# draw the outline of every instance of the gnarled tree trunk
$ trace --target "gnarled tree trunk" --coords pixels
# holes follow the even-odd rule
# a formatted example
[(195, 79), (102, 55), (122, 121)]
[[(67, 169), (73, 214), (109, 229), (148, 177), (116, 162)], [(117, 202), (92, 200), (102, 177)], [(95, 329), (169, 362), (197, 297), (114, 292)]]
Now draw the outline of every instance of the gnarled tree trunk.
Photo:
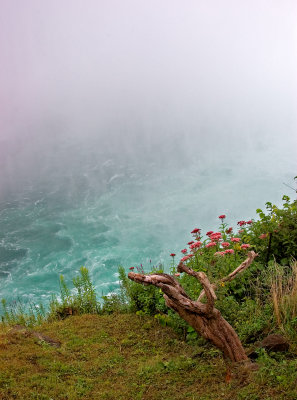
[[(251, 251), (245, 261), (231, 273), (216, 284), (211, 284), (206, 275), (202, 272), (197, 272), (189, 268), (180, 261), (177, 271), (184, 272), (196, 278), (202, 284), (203, 289), (199, 296), (197, 301), (190, 299), (180, 284), (173, 276), (166, 274), (159, 274), (159, 273), (148, 275), (130, 272), (127, 276), (133, 281), (147, 285), (150, 284), (157, 286), (163, 291), (166, 305), (175, 311), (202, 336), (211, 342), (223, 352), (224, 357), (232, 362), (238, 362), (247, 361), (248, 358), (240, 341), (235, 331), (232, 327), (222, 316), (219, 310), (213, 307), (216, 299), (215, 290), (220, 283), (231, 281), (239, 273), (245, 270), (253, 261), (257, 254)], [(207, 299), (206, 304), (200, 301), (205, 295)]]

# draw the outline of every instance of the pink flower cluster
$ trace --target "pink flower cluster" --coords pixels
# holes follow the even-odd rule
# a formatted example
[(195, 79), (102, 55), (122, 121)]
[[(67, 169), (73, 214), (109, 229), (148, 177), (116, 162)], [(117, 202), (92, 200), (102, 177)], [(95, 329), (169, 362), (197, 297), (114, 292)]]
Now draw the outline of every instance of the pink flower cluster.
[(241, 249), (246, 249), (251, 247), (251, 245), (249, 244), (242, 244), (241, 247)]
[(213, 233), (209, 235), (209, 236), (212, 241), (221, 239), (222, 238), (222, 234), (219, 232), (215, 232), (217, 233)]
[[(181, 252), (184, 256), (181, 258), (181, 262), (184, 262), (195, 256), (203, 255), (203, 249), (215, 247), (220, 244), (224, 250), (222, 251), (217, 251), (213, 254), (216, 256), (224, 256), (228, 254), (234, 254), (235, 250), (230, 247), (232, 243), (239, 243), (242, 239), (238, 237), (230, 237), (229, 241), (223, 241), (222, 233), (220, 232), (209, 231), (205, 234), (209, 237), (209, 242), (205, 244), (205, 242), (200, 241), (201, 229), (197, 228), (192, 230), (191, 234), (195, 237), (196, 241), (189, 241), (188, 244), (191, 253), (188, 254), (188, 250), (186, 248), (181, 250)], [(241, 227), (247, 224), (251, 224), (254, 222), (252, 220), (246, 221), (241, 220), (237, 224)], [(247, 249), (252, 246), (248, 244), (243, 244), (239, 247), (243, 250)], [(233, 229), (234, 228), (230, 227), (225, 230), (226, 234), (232, 235)], [(217, 217), (223, 221), (227, 215), (223, 214)], [(268, 236), (266, 234), (262, 234), (259, 238), (263, 239)], [(176, 256), (172, 252), (171, 256)], [(200, 252), (196, 251), (200, 248)], [(239, 233), (244, 231), (242, 229)]]
[(185, 256), (179, 261), (183, 262), (186, 261), (192, 257), (194, 257), (194, 254), (190, 254)]
[(249, 225), (253, 223), (253, 221), (251, 220), (245, 221), (241, 220), (243, 221), (239, 221), (236, 223), (240, 226), (243, 226), (247, 224), (249, 224)]
[(268, 237), (268, 234), (262, 234), (258, 237), (261, 239), (264, 239)]
[(215, 242), (211, 242), (205, 245), (206, 248), (212, 247), (217, 245), (217, 243)]
[(214, 255), (219, 256), (224, 256), (226, 254), (234, 254), (234, 250), (232, 249), (228, 249), (224, 251), (219, 251), (214, 254)]
[(190, 245), (190, 249), (192, 250), (197, 249), (202, 245), (202, 242), (201, 241), (197, 241), (195, 242)]
[(228, 249), (223, 252), (226, 254), (234, 254), (234, 250), (232, 249)]
[(191, 256), (187, 255), (183, 257), (183, 259), (182, 257), (180, 261), (183, 262), (191, 258), (189, 257)]

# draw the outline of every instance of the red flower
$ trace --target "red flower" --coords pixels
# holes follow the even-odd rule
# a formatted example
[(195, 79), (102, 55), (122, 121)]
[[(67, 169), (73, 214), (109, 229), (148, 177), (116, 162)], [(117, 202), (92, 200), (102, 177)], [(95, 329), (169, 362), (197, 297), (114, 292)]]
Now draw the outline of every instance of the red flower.
[(197, 228), (196, 228), (194, 229), (193, 229), (191, 233), (194, 234), (198, 233), (202, 230)]
[(246, 249), (252, 246), (249, 245), (251, 244), (242, 244), (241, 247), (241, 249)]
[(231, 226), (230, 228), (226, 229), (226, 233), (229, 234), (232, 232), (233, 228)]
[(175, 273), (174, 275), (178, 277), (180, 276), (180, 273)]
[(194, 243), (194, 241), (190, 241), (189, 243), (188, 241), (188, 245), (190, 245)]
[(181, 250), (182, 253), (185, 254), (187, 253), (187, 249), (185, 249)]
[(192, 250), (197, 249), (202, 245), (202, 242), (198, 241), (190, 245), (190, 249)]
[(242, 220), (243, 221), (239, 221), (236, 223), (240, 226), (244, 226), (247, 222), (246, 222)]
[(209, 236), (214, 233), (213, 232), (213, 231), (209, 231), (205, 234), (208, 236)]
[(131, 270), (132, 270), (135, 268), (133, 267), (128, 268)]
[(234, 254), (234, 250), (232, 249), (228, 249), (223, 252), (226, 254)]
[(171, 257), (175, 257), (177, 255), (175, 253), (171, 253), (170, 255)]
[(267, 238), (268, 234), (262, 234), (258, 237), (261, 239), (263, 239)]
[(226, 242), (222, 242), (221, 244), (223, 248), (224, 247), (225, 248), (230, 246), (230, 243)]
[(250, 220), (245, 223), (249, 224), (252, 224), (253, 222), (254, 221)]
[(221, 239), (222, 235), (220, 232), (216, 232), (218, 233), (213, 233), (209, 236), (211, 240), (217, 240)]
[(188, 255), (185, 256), (179, 261), (183, 262), (189, 259), (191, 257)]
[(240, 241), (241, 239), (236, 237), (232, 237), (234, 238), (231, 238), (231, 241), (236, 243)]
[(217, 218), (221, 219), (225, 219), (226, 217), (226, 215), (221, 215)]
[(216, 242), (211, 242), (205, 245), (207, 246), (204, 247), (208, 247), (206, 248), (216, 246)]
[(190, 245), (190, 247), (191, 249), (198, 248), (202, 245), (202, 242), (200, 241), (198, 241)]

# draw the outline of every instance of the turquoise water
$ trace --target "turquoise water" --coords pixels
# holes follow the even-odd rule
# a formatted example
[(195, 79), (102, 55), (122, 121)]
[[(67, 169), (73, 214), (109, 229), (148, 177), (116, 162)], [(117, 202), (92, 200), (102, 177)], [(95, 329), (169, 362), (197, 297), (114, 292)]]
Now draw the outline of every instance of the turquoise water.
[(136, 159), (119, 159), (115, 153), (74, 163), (69, 168), (50, 164), (38, 179), (23, 178), (18, 188), (13, 187), (2, 196), (0, 206), (0, 297), (11, 301), (19, 298), (24, 301), (48, 302), (52, 294), (59, 293), (59, 275), (64, 274), (69, 283), (82, 265), (88, 267), (99, 296), (110, 293), (118, 287), (118, 266), (122, 264), (126, 268), (142, 264), (148, 270), (153, 265), (163, 263), (167, 269), (171, 262), (169, 254), (174, 251), (177, 255), (190, 239), (190, 231), (196, 227), (208, 230), (217, 228), (219, 222), (217, 215), (227, 214), (227, 222), (234, 225), (238, 220), (256, 217), (255, 210), (269, 200), (280, 204), (283, 193), (295, 196), (294, 192), (282, 185), (282, 181), (291, 182), (294, 175), (294, 158), (275, 155), (272, 150), (253, 156), (211, 158), (203, 155), (179, 162), (173, 157), (169, 160), (140, 157)]

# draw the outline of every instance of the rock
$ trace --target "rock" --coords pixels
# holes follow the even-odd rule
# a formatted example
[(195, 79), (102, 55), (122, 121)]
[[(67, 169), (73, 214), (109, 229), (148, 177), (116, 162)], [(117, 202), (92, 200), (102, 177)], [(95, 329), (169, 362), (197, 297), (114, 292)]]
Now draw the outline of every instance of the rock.
[(11, 328), (9, 329), (8, 334), (10, 337), (20, 337), (22, 335), (26, 337), (30, 336), (30, 334), (26, 327), (21, 325), (15, 325)]
[(17, 334), (21, 334), (25, 336), (26, 337), (33, 337), (37, 339), (41, 342), (45, 342), (50, 345), (54, 347), (61, 347), (61, 343), (59, 340), (53, 339), (39, 332), (28, 330), (25, 326), (19, 325), (15, 325), (9, 330), (8, 334), (12, 336), (14, 336)]
[(34, 330), (31, 334), (32, 336), (36, 338), (40, 341), (43, 342), (45, 342), (50, 345), (54, 347), (61, 347), (61, 342), (55, 339), (53, 339), (49, 337), (38, 332), (34, 332)]
[(252, 350), (250, 350), (247, 354), (250, 359), (255, 359), (259, 357), (257, 350), (264, 348), (266, 351), (271, 352), (269, 351), (276, 352), (284, 352), (289, 350), (289, 344), (283, 336), (278, 334), (271, 334), (261, 341), (256, 343)]
[(289, 347), (289, 344), (283, 336), (278, 334), (273, 334), (268, 336), (262, 341), (260, 346), (268, 351), (279, 352), (283, 352), (288, 351)]

